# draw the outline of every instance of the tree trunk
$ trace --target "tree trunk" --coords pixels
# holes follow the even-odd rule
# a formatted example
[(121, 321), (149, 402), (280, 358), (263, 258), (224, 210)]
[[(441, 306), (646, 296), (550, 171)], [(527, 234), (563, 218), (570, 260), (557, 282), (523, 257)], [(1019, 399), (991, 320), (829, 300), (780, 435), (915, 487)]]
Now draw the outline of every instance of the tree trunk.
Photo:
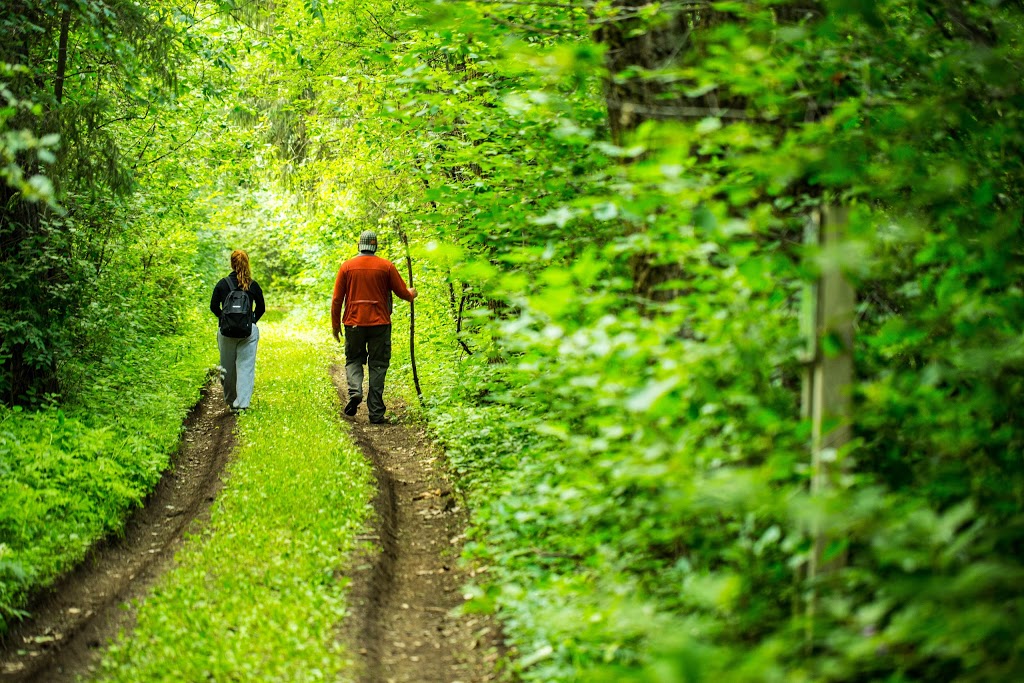
[[(605, 62), (608, 72), (605, 88), (605, 98), (612, 141), (619, 146), (627, 145), (630, 133), (646, 121), (673, 117), (671, 111), (680, 109), (684, 104), (682, 95), (671, 91), (672, 86), (642, 74), (669, 66), (689, 47), (692, 16), (686, 12), (678, 11), (650, 26), (643, 26), (650, 21), (635, 17), (638, 9), (647, 4), (647, 0), (615, 0), (614, 5), (624, 16), (601, 25), (596, 38), (607, 46)], [(657, 263), (658, 254), (639, 252), (632, 257), (630, 266), (636, 295), (651, 301), (667, 301), (675, 297), (677, 292), (661, 287), (664, 283), (681, 278), (682, 272), (679, 263)], [(631, 73), (640, 69), (641, 74)]]
[(67, 63), (67, 50), (68, 40), (71, 18), (71, 10), (70, 7), (63, 11), (60, 30), (57, 69), (54, 90), (55, 99), (58, 106), (62, 103), (63, 93)]
[[(664, 10), (655, 19), (637, 16), (650, 0), (613, 0), (613, 5), (621, 14), (616, 19), (602, 24), (595, 37), (607, 47), (605, 62), (608, 72), (605, 88), (605, 98), (612, 141), (619, 146), (629, 145), (631, 134), (646, 121), (702, 119), (710, 115), (742, 115), (747, 106), (746, 99), (713, 90), (696, 97), (688, 96), (683, 84), (649, 75), (677, 66), (697, 48), (690, 36), (727, 22), (743, 22), (742, 17), (695, 4), (684, 9)], [(667, 301), (679, 296), (681, 291), (665, 284), (682, 278), (684, 274), (679, 263), (665, 262), (660, 254), (641, 252), (634, 254), (631, 264), (635, 293), (650, 301)], [(794, 24), (822, 13), (817, 0), (795, 0), (772, 8), (776, 24)]]
[(657, 113), (671, 108), (675, 98), (664, 99), (667, 89), (655, 80), (636, 75), (624, 77), (618, 76), (635, 67), (650, 70), (665, 66), (687, 47), (689, 35), (685, 14), (677, 12), (658, 26), (638, 31), (638, 20), (631, 16), (642, 6), (648, 4), (646, 0), (616, 0), (614, 5), (626, 14), (625, 18), (606, 23), (598, 30), (597, 39), (607, 46), (605, 62), (608, 72), (605, 88), (605, 97), (612, 140), (617, 144), (623, 144), (626, 135), (645, 121), (656, 117)]

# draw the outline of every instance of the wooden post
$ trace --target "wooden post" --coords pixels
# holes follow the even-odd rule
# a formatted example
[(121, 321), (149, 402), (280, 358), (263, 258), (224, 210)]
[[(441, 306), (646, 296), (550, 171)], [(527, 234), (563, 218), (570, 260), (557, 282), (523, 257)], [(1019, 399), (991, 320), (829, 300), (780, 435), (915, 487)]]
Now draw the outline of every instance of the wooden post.
[[(844, 208), (828, 207), (815, 214), (809, 224), (806, 237), (808, 244), (816, 246), (827, 255), (818, 281), (808, 287), (804, 300), (802, 327), (809, 344), (804, 359), (807, 363), (802, 399), (804, 415), (811, 421), (811, 496), (820, 495), (833, 486), (843, 469), (837, 460), (840, 449), (850, 440), (852, 420), (851, 391), (854, 378), (853, 349), (854, 334), (855, 292), (836, 261), (834, 250), (841, 247), (848, 217)], [(845, 552), (826, 559), (825, 555), (830, 539), (820, 528), (815, 528), (807, 576), (812, 582), (818, 576), (831, 572), (845, 564)], [(813, 634), (813, 620), (816, 596), (812, 593), (808, 606), (809, 626), (809, 641)]]

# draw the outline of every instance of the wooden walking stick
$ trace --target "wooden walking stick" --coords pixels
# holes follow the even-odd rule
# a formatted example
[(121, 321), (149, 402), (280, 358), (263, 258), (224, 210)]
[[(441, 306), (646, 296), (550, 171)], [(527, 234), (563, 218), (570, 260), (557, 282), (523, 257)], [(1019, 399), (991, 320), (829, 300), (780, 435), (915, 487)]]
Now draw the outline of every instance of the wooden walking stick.
[[(412, 300), (410, 303), (410, 355), (413, 379), (416, 391), (421, 404), (424, 405), (424, 400), (423, 395), (418, 377), (415, 355), (415, 304)], [(410, 249), (406, 233), (399, 225), (397, 229), (400, 237), (405, 247), (408, 275), (408, 286), (413, 288), (413, 273)]]

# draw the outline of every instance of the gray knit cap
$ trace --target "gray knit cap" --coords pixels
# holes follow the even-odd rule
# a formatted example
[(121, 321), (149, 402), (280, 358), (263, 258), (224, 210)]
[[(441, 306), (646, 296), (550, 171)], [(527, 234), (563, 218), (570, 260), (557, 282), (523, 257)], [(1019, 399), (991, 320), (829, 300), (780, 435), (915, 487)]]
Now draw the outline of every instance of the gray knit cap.
[(373, 231), (368, 230), (361, 233), (358, 244), (358, 248), (360, 252), (364, 252), (375, 253), (377, 249), (377, 234)]

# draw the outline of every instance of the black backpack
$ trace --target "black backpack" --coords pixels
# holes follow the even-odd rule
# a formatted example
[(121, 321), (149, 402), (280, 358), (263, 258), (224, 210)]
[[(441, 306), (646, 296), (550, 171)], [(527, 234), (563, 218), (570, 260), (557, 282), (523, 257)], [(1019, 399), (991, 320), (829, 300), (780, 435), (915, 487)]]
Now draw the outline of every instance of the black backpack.
[(230, 290), (223, 303), (220, 318), (219, 328), (222, 335), (226, 337), (237, 338), (246, 338), (250, 336), (252, 331), (252, 301), (248, 292), (237, 287), (228, 276), (227, 280)]

